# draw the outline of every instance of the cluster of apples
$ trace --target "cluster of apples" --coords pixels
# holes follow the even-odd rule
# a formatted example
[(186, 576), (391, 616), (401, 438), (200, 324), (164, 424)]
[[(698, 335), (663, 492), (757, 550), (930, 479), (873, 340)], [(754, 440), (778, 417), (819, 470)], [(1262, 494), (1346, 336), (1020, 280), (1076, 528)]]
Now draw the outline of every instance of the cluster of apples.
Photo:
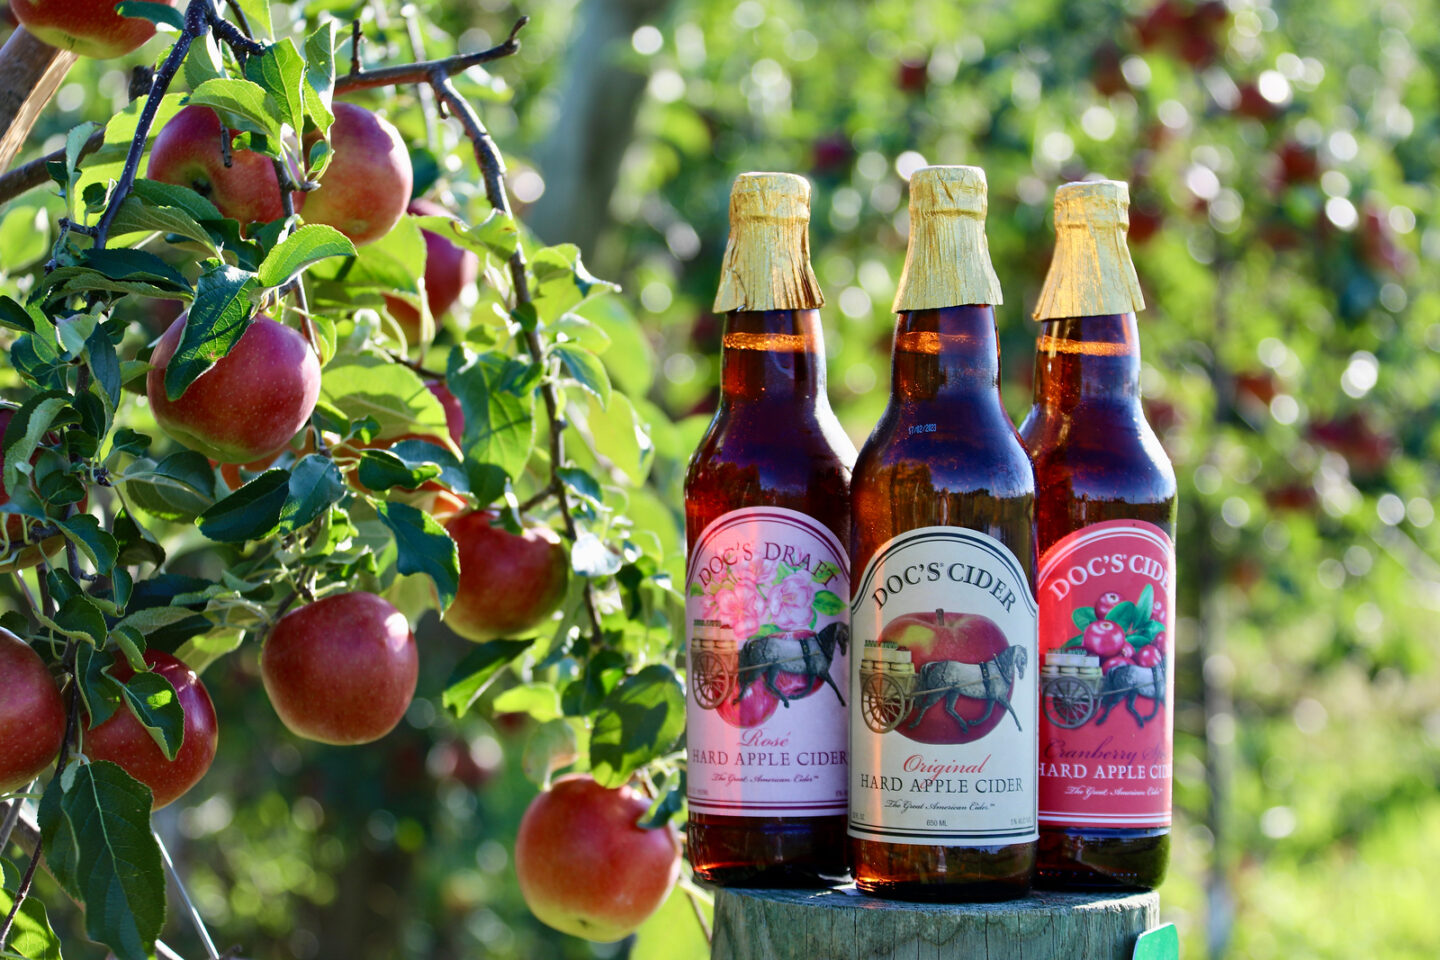
[[(535, 799), (524, 816), (515, 848), (521, 893), (539, 918), (561, 930), (596, 941), (626, 937), (665, 902), (678, 878), (680, 847), (674, 828), (641, 829), (650, 801), (630, 787), (607, 789), (585, 774), (563, 777)], [(277, 715), (296, 736), (338, 746), (372, 742), (396, 727), (412, 700), (418, 675), (417, 643), (403, 614), (374, 593), (350, 592), (325, 597), (292, 610), (274, 623), (261, 653), (262, 681)], [(165, 372), (181, 341), (187, 317), (183, 313), (164, 331), (153, 352), (145, 390), (156, 421), (174, 440), (209, 457), (232, 490), (245, 482), (241, 470), (264, 470), (285, 455), (313, 452), (313, 438), (304, 432), (319, 397), (321, 372), (318, 360), (300, 333), (265, 316), (257, 317), (230, 351), (173, 401), (165, 392)], [(403, 495), (444, 522), (458, 549), (461, 580), (444, 622), (473, 642), (526, 633), (554, 612), (566, 593), (570, 561), (557, 536), (545, 526), (510, 534), (487, 511), (469, 510), (455, 493), (432, 481)], [(392, 124), (360, 106), (336, 102), (329, 140), (333, 156), (316, 189), (293, 197), (305, 222), (329, 224), (361, 246), (384, 237), (407, 212), (420, 216), (449, 215), (443, 207), (411, 196), (414, 176), (404, 142)], [(271, 159), (242, 148), (212, 108), (191, 104), (170, 120), (154, 139), (147, 177), (194, 189), (244, 227), (284, 216), (278, 175)], [(196, 673), (171, 654), (149, 649), (144, 663), (174, 686), (185, 714), (183, 743), (172, 761), (130, 711), (121, 707), (95, 727), (82, 715), (82, 749), (92, 760), (112, 760), (152, 790), (154, 809), (175, 801), (203, 777), (215, 755), (219, 727), (211, 698)], [(17, 636), (0, 628), (0, 794), (22, 788), (53, 763), (67, 734), (62, 694), (39, 654)], [(156, 32), (151, 22), (116, 13), (114, 0), (13, 0), (11, 7), (21, 24), (46, 43), (99, 59), (135, 51)], [(445, 316), (478, 274), (478, 258), (427, 229), (426, 303), (433, 318)], [(464, 435), (464, 411), (444, 382), (426, 383), (446, 410), (448, 438), (409, 434), (336, 444), (336, 453), (357, 457), (362, 447), (387, 447), (404, 439), (420, 439), (457, 449)], [(0, 572), (32, 566), (63, 543), (62, 536), (27, 544), (23, 519), (8, 516)], [(422, 338), (421, 313), (400, 297), (386, 297), (387, 308), (410, 342)], [(108, 671), (121, 684), (134, 675), (129, 663), (117, 656)], [(0, 435), (14, 412), (0, 407)], [(365, 493), (352, 469), (347, 482)]]

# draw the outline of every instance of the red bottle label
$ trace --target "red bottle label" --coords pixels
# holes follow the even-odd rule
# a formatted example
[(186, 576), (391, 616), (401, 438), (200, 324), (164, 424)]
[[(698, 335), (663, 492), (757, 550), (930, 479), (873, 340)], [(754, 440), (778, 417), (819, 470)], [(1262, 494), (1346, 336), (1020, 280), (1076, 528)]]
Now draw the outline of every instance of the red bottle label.
[(1144, 521), (1116, 520), (1090, 525), (1057, 541), (1041, 558), (1038, 574), (1040, 683), (1039, 822), (1052, 826), (1130, 829), (1165, 827), (1171, 824), (1174, 564), (1174, 546), (1162, 529)]

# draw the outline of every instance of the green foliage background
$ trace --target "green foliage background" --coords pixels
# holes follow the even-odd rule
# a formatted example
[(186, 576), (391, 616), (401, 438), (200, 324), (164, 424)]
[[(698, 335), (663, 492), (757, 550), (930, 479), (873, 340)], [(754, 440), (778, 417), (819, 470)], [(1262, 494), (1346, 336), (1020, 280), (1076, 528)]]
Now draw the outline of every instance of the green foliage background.
[[(1440, 142), (1440, 21), (1422, 0), (1235, 3), (1206, 21), (1187, 3), (1017, 2), (649, 2), (423, 3), (414, 38), (390, 4), (314, 0), (299, 7), (365, 17), (371, 39), (442, 54), (499, 40), (519, 12), (533, 17), (520, 56), (498, 67), (484, 117), (513, 165), (520, 212), (550, 242), (579, 239), (596, 274), (621, 281), (626, 294), (603, 301), (616, 343), (604, 359), (652, 424), (658, 497), (631, 513), (658, 537), (676, 570), (680, 473), (713, 404), (720, 328), (708, 311), (726, 231), (725, 200), (733, 174), (754, 168), (804, 171), (814, 182), (812, 248), (825, 293), (831, 400), (858, 444), (885, 403), (892, 298), (904, 252), (904, 171), (923, 161), (983, 165), (990, 179), (989, 241), (1007, 298), (1000, 315), (1005, 399), (1017, 423), (1026, 409), (1034, 327), (1027, 319), (1050, 253), (1049, 201), (1056, 183), (1094, 173), (1131, 181), (1137, 217), (1155, 230), (1133, 249), (1150, 307), (1142, 319), (1146, 398), (1181, 479), (1175, 856), (1161, 900), (1190, 957), (1431, 957), (1440, 941), (1440, 915), (1427, 901), (1440, 882), (1439, 528), (1434, 522), (1440, 430), (1440, 224), (1435, 220)], [(177, 840), (202, 911), (249, 956), (554, 956), (683, 955), (694, 923), (678, 902), (636, 946), (593, 947), (549, 933), (524, 911), (508, 859), (516, 823), (532, 791), (518, 769), (525, 722), (467, 717), (460, 730), (478, 755), (504, 754), (499, 772), (477, 791), (441, 775), (454, 728), (438, 716), (443, 657), (431, 657), (407, 725), (374, 747), (341, 752), (294, 742), (259, 697), (253, 655), (207, 679), (225, 728), (215, 770), (159, 827)], [(27, 156), (54, 148), (77, 121), (105, 121), (128, 100), (119, 64), (81, 63), (40, 122)], [(0, 257), (12, 291), (49, 242), (36, 231), (38, 192), (0, 210)], [(578, 112), (569, 82), (596, 59), (607, 97)], [(612, 178), (601, 165), (564, 175), (552, 159), (567, 150), (620, 158)], [(597, 141), (584, 110), (617, 109), (622, 122)], [(400, 123), (407, 138), (425, 141), (423, 113)]]

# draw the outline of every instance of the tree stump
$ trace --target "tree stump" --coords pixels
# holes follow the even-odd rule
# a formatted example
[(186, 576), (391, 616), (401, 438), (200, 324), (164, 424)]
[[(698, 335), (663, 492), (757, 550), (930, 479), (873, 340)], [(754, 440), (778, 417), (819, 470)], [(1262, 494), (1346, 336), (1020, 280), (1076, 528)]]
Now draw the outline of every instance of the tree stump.
[(1137, 935), (1159, 924), (1159, 897), (1153, 892), (1123, 895), (1038, 892), (1025, 899), (997, 904), (920, 904), (870, 898), (850, 887), (819, 891), (727, 889), (717, 890), (712, 960), (941, 960), (1130, 960)]

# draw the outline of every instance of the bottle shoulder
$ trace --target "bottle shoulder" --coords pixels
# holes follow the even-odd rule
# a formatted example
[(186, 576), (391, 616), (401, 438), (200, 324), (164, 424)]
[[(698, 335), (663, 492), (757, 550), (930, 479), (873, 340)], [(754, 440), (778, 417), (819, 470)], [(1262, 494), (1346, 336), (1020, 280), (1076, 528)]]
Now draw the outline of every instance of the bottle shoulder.
[(857, 457), (853, 481), (857, 488), (877, 482), (924, 482), (945, 493), (988, 492), (999, 497), (1023, 496), (1035, 492), (1032, 464), (1015, 428), (996, 398), (993, 405), (920, 405), (891, 403)]
[(1033, 408), (1019, 431), (1034, 464), (1037, 486), (1043, 491), (1061, 486), (1070, 497), (1158, 503), (1175, 499), (1177, 486), (1173, 465), (1154, 431), (1137, 405), (1084, 404), (1063, 413), (1040, 405)]

